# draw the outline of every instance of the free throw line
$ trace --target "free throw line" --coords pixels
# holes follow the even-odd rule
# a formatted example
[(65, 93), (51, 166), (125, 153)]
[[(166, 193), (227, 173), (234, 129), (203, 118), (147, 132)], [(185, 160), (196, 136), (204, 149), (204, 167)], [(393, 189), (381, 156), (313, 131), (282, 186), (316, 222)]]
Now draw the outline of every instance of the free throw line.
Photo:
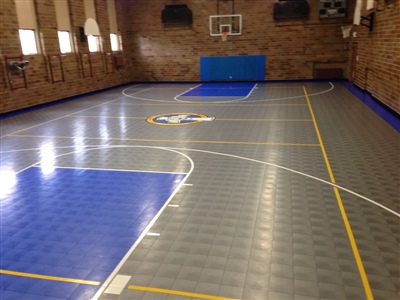
[(36, 274), (31, 273), (19, 272), (7, 270), (0, 269), (0, 274), (10, 275), (14, 276), (25, 277), (30, 278), (47, 280), (63, 282), (75, 283), (79, 284), (92, 285), (96, 286), (100, 285), (100, 282), (96, 281), (83, 280), (79, 279), (61, 277)]
[(129, 288), (127, 289), (149, 292), (167, 294), (178, 296), (182, 296), (186, 297), (203, 299), (214, 300), (234, 300), (233, 298), (229, 298), (217, 296), (207, 295), (195, 293), (185, 292), (181, 291), (156, 288), (141, 286), (136, 286), (132, 285), (127, 287)]

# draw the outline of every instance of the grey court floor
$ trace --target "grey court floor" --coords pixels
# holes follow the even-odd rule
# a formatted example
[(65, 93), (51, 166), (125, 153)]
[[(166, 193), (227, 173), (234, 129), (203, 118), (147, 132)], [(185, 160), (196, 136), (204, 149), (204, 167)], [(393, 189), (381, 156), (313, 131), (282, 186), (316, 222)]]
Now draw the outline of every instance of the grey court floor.
[[(151, 222), (143, 227), (143, 233), (109, 275), (90, 295), (94, 299), (365, 299), (400, 299), (400, 269), (399, 134), (338, 82), (295, 82), (290, 83), (258, 83), (245, 96), (208, 91), (185, 95), (187, 91), (199, 88), (199, 84), (134, 84), (88, 95), (81, 98), (6, 118), (1, 121), (2, 170), (12, 169), (18, 172), (43, 160), (50, 155), (54, 164), (63, 167), (184, 173), (188, 176)], [(227, 87), (219, 86), (215, 89), (236, 89), (234, 85)]]

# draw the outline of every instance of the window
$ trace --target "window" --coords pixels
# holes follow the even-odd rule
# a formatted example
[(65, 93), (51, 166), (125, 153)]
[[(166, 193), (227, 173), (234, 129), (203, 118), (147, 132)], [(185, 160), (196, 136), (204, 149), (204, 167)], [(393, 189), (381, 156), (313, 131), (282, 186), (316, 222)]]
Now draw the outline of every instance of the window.
[(90, 52), (98, 52), (100, 51), (100, 47), (99, 43), (100, 41), (99, 36), (88, 35), (87, 38), (89, 49)]
[(37, 28), (36, 15), (35, 8), (33, 0), (14, 0), (18, 21), (20, 42), (21, 42), (22, 53), (25, 55), (31, 54), (35, 54), (39, 53), (38, 43)]
[(55, 9), (57, 22), (58, 34), (60, 49), (60, 53), (70, 53), (73, 51), (72, 44), (71, 27), (70, 22), (68, 2), (67, 0), (54, 0)]
[(107, 8), (109, 20), (110, 30), (110, 34), (111, 50), (114, 51), (121, 51), (122, 49), (122, 45), (121, 36), (118, 34), (117, 19), (115, 4), (115, 0), (107, 0)]
[(116, 34), (111, 33), (110, 36), (111, 46), (111, 50), (114, 51), (120, 51), (121, 49), (120, 44), (120, 40), (118, 35)]
[(102, 51), (101, 46), (101, 38), (97, 22), (96, 21), (96, 11), (95, 4), (94, 0), (85, 0), (84, 3), (84, 7), (86, 19), (85, 26), (85, 34), (87, 34), (87, 38), (89, 50), (89, 52), (98, 52)]
[(60, 52), (63, 53), (71, 53), (72, 51), (71, 45), (70, 34), (68, 31), (58, 31), (58, 36), (60, 48)]
[(22, 51), (24, 55), (32, 54), (36, 54), (38, 53), (36, 41), (36, 35), (34, 30), (26, 29), (19, 29), (19, 35), (21, 43)]

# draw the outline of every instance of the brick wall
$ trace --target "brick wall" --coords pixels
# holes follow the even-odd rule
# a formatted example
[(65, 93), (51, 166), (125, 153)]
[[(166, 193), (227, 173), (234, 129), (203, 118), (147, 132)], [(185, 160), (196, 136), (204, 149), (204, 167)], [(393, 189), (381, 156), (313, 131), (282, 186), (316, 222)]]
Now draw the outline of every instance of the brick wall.
[[(135, 65), (139, 66), (140, 72), (134, 75), (136, 80), (168, 80), (172, 81), (199, 80), (199, 60), (200, 56), (227, 55), (242, 55), (263, 54), (267, 55), (266, 80), (285, 80), (308, 79), (313, 78), (314, 66), (319, 64), (325, 67), (338, 66), (344, 69), (347, 62), (345, 42), (342, 38), (340, 25), (350, 19), (321, 19), (317, 15), (319, 0), (308, 0), (311, 7), (309, 20), (274, 22), (273, 17), (273, 5), (275, 1), (255, 0), (235, 0), (235, 13), (243, 15), (243, 35), (228, 37), (228, 42), (221, 42), (221, 37), (209, 37), (208, 16), (217, 14), (217, 1), (203, 1), (189, 0), (183, 1), (192, 10), (194, 18), (192, 26), (166, 27), (161, 23), (161, 12), (166, 4), (181, 3), (176, 1), (164, 1), (131, 1), (127, 9), (131, 17), (130, 46), (131, 52), (129, 56), (133, 57)], [(232, 14), (231, 2), (220, 3), (220, 14)]]
[[(19, 40), (17, 16), (13, 0), (1, 0), (0, 5), (0, 35), (0, 113), (8, 112), (57, 100), (133, 81), (132, 70), (129, 64), (129, 60), (125, 59), (125, 67), (117, 70), (112, 67), (112, 57), (106, 56), (102, 53), (95, 53), (90, 55), (93, 76), (91, 78), (87, 55), (81, 61), (82, 54), (88, 53), (88, 47), (87, 42), (81, 42), (79, 36), (79, 27), (83, 27), (86, 19), (82, 0), (69, 0), (70, 13), (76, 52), (62, 56), (62, 62), (64, 73), (64, 82), (59, 82), (62, 78), (59, 59), (53, 55), (59, 55), (59, 47), (57, 33), (57, 25), (54, 4), (54, 0), (45, 0), (35, 1), (39, 31), (41, 36), (41, 54), (24, 56), (30, 63), (25, 72), (28, 84), (28, 88), (12, 90), (5, 64), (5, 58), (18, 56), (22, 53)], [(110, 52), (109, 25), (107, 10), (107, 4), (105, 0), (96, 0), (97, 19), (103, 39), (103, 53)], [(23, 84), (22, 75), (12, 77), (14, 86), (19, 87)], [(124, 11), (117, 7), (118, 23), (124, 20), (123, 15)], [(122, 34), (126, 36), (126, 29), (124, 24), (119, 24), (119, 28), (125, 30)], [(51, 63), (53, 67), (53, 84), (51, 76), (50, 61), (53, 56)]]
[[(394, 4), (385, 6), (383, 0), (377, 5), (374, 19), (373, 30), (369, 32), (369, 28), (362, 26), (353, 29), (357, 36), (349, 38), (350, 51), (349, 56), (349, 71), (353, 70), (353, 80), (357, 86), (369, 92), (376, 98), (395, 111), (400, 112), (400, 1), (396, 0)], [(372, 12), (364, 10), (362, 15), (367, 17)], [(364, 21), (363, 23), (367, 24), (370, 22)]]
[[(88, 50), (87, 42), (80, 42), (79, 27), (84, 26), (85, 18), (83, 0), (69, 0), (71, 22), (77, 52), (62, 57), (65, 82), (52, 82), (49, 58), (59, 54), (54, 0), (35, 1), (37, 10), (39, 28), (42, 38), (42, 54), (23, 57), (31, 62), (26, 71), (29, 88), (11, 90), (5, 65), (5, 56), (19, 56), (21, 52), (18, 35), (18, 23), (13, 0), (1, 0), (0, 5), (0, 113), (11, 111), (134, 81), (198, 81), (200, 77), (199, 61), (201, 56), (267, 54), (266, 80), (291, 80), (315, 78), (315, 69), (343, 68), (345, 77), (350, 77), (354, 68), (354, 80), (359, 86), (368, 90), (377, 98), (395, 110), (400, 112), (399, 101), (399, 0), (376, 15), (376, 26), (372, 34), (365, 28), (358, 28), (358, 38), (343, 39), (340, 25), (351, 23), (355, 1), (349, 0), (349, 17), (337, 19), (320, 19), (317, 12), (319, 0), (307, 0), (311, 7), (309, 20), (273, 21), (273, 0), (235, 0), (235, 13), (243, 15), (243, 35), (228, 38), (227, 42), (222, 42), (220, 37), (209, 37), (208, 17), (217, 13), (217, 1), (182, 0), (116, 0), (118, 27), (122, 34), (124, 68), (116, 70), (112, 65), (112, 57), (105, 54), (110, 52), (109, 29), (106, 0), (95, 0), (97, 19), (103, 39), (103, 53), (90, 54), (93, 76), (90, 77)], [(167, 4), (179, 4), (185, 3), (193, 11), (193, 24), (189, 26), (164, 26), (161, 21), (161, 12)], [(51, 59), (53, 67), (53, 80), (58, 81), (62, 78), (58, 57)], [(230, 0), (220, 4), (220, 14), (232, 14)], [(357, 45), (358, 63), (353, 67), (353, 48)], [(22, 77), (15, 77), (15, 84), (22, 83)]]

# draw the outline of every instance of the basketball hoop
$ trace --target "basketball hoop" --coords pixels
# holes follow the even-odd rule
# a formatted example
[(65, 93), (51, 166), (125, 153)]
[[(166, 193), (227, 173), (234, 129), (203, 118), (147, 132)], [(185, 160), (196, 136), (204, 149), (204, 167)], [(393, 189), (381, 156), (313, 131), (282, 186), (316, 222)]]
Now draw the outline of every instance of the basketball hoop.
[(224, 42), (227, 41), (227, 40), (229, 33), (228, 31), (225, 31), (221, 32), (222, 41)]
[(349, 25), (341, 26), (343, 37), (344, 38), (346, 38), (350, 37), (351, 30), (353, 29), (353, 24), (351, 24)]

